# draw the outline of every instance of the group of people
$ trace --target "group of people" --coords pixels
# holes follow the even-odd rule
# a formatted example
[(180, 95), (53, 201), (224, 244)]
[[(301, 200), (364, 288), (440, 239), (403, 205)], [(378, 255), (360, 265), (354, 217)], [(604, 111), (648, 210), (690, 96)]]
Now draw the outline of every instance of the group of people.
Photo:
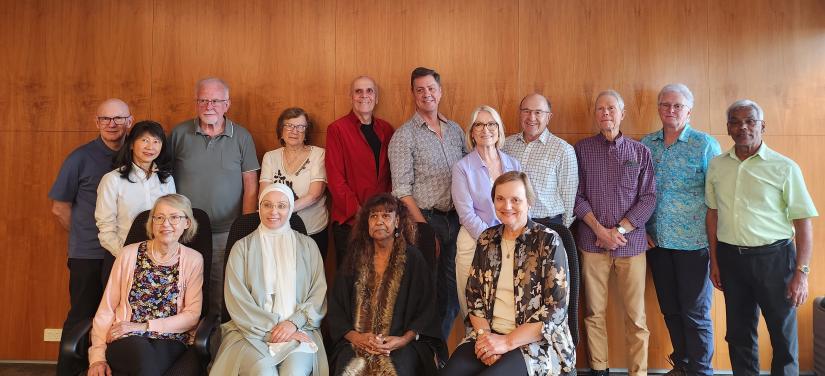
[[(88, 365), (63, 356), (57, 361), (59, 374), (75, 374), (88, 366), (89, 376), (116, 373), (161, 374), (186, 352), (202, 310), (226, 307), (231, 319), (222, 326), (222, 340), (210, 370), (212, 374), (380, 375), (576, 374), (576, 352), (568, 326), (569, 271), (567, 252), (553, 224), (573, 228), (581, 261), (589, 364), (596, 376), (609, 374), (606, 321), (608, 282), (612, 275), (625, 313), (625, 345), (629, 375), (647, 374), (648, 336), (644, 299), (646, 269), (649, 265), (673, 348), (671, 374), (712, 375), (713, 335), (710, 314), (712, 285), (724, 291), (728, 316), (726, 336), (735, 373), (759, 372), (756, 326), (760, 308), (771, 333), (773, 374), (798, 374), (796, 308), (805, 301), (812, 248), (811, 217), (818, 216), (797, 164), (764, 145), (764, 111), (752, 100), (738, 100), (727, 109), (727, 128), (735, 146), (723, 154), (717, 140), (689, 125), (694, 96), (685, 84), (667, 84), (657, 96), (661, 129), (637, 141), (623, 135), (624, 101), (618, 92), (606, 89), (595, 97), (593, 116), (598, 133), (572, 145), (550, 132), (551, 103), (543, 94), (528, 94), (519, 104), (520, 133), (506, 137), (502, 118), (492, 106), (478, 106), (464, 128), (440, 113), (441, 76), (429, 67), (413, 69), (410, 82), (416, 113), (397, 129), (373, 115), (379, 96), (377, 83), (367, 75), (355, 78), (350, 86), (351, 112), (327, 126), (326, 149), (309, 144), (315, 125), (306, 110), (288, 107), (277, 119), (276, 133), (282, 147), (265, 153), (260, 165), (251, 133), (225, 116), (231, 104), (228, 84), (215, 77), (196, 83), (196, 117), (175, 126), (167, 139), (162, 126), (150, 120), (134, 123), (127, 104), (114, 98), (100, 104), (95, 121), (101, 136), (69, 154), (49, 195), (55, 216), (69, 232), (70, 310), (63, 329), (94, 315)], [(191, 208), (203, 209), (210, 218), (213, 248), (211, 266), (185, 244), (198, 228)], [(257, 211), (262, 224), (224, 255), (230, 226), (238, 216)], [(440, 252), (434, 269), (416, 246), (418, 223), (427, 223), (436, 233)], [(123, 244), (136, 215), (150, 209), (146, 242)], [(459, 313), (468, 334), (448, 360), (445, 344)], [(323, 264), (331, 235), (338, 265), (333, 286), (328, 293)], [(101, 259), (107, 251), (117, 258), (107, 280)], [(293, 213), (305, 223), (307, 236), (289, 227)], [(210, 302), (203, 302), (203, 284), (210, 289)], [(211, 281), (203, 281), (203, 268), (210, 268)], [(325, 320), (329, 331), (322, 337), (321, 323)]]

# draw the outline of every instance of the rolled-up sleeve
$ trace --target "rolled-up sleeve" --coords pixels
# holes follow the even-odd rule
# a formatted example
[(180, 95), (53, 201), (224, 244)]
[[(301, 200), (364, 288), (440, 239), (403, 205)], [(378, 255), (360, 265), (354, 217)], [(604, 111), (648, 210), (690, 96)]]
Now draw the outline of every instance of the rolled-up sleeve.
[(415, 176), (414, 175), (412, 140), (410, 138), (410, 133), (408, 127), (403, 127), (394, 133), (388, 147), (388, 152), (391, 170), (393, 195), (400, 198), (412, 195)]

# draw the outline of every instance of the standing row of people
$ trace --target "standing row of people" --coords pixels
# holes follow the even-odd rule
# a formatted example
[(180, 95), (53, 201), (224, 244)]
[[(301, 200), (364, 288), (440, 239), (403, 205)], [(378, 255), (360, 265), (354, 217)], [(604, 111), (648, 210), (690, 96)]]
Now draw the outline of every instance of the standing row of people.
[[(158, 196), (178, 190), (209, 214), (213, 229), (212, 300), (209, 307), (217, 309), (223, 300), (223, 258), (229, 226), (238, 215), (255, 211), (260, 204), (257, 192), (280, 182), (293, 196), (290, 206), (306, 223), (308, 232), (324, 255), (329, 218), (339, 263), (347, 259), (359, 210), (375, 194), (392, 191), (414, 222), (428, 222), (442, 243), (435, 282), (440, 338), (446, 340), (459, 310), (475, 329), (468, 301), (474, 265), (483, 250), (481, 236), (486, 229), (503, 223), (494, 190), (496, 179), (512, 171), (524, 171), (526, 212), (532, 223), (569, 225), (578, 217), (577, 236), (582, 259), (590, 365), (597, 374), (607, 372), (607, 344), (605, 320), (608, 278), (615, 272), (626, 313), (627, 346), (631, 374), (646, 374), (648, 333), (644, 311), (644, 272), (649, 263), (675, 352), (671, 356), (676, 371), (705, 374), (712, 371), (713, 336), (710, 327), (710, 281), (719, 288), (726, 277), (743, 285), (726, 299), (747, 299), (737, 308), (759, 306), (777, 322), (768, 329), (783, 332), (786, 355), (773, 363), (793, 370), (795, 362), (795, 306), (805, 301), (811, 248), (810, 217), (817, 215), (795, 163), (767, 149), (760, 138), (765, 125), (762, 110), (752, 101), (736, 101), (728, 111), (728, 132), (734, 139), (736, 168), (711, 180), (711, 160), (721, 152), (715, 139), (689, 126), (693, 95), (683, 84), (668, 85), (659, 93), (658, 106), (662, 129), (638, 142), (624, 136), (619, 129), (625, 113), (623, 98), (615, 91), (604, 91), (595, 98), (594, 118), (600, 133), (572, 146), (548, 131), (552, 104), (540, 94), (527, 95), (519, 105), (521, 132), (504, 139), (504, 125), (496, 110), (486, 105), (477, 108), (465, 130), (438, 111), (442, 90), (439, 73), (427, 68), (416, 68), (410, 78), (416, 113), (397, 130), (373, 115), (378, 99), (378, 85), (369, 77), (356, 77), (351, 86), (352, 112), (328, 126), (327, 150), (308, 144), (313, 125), (308, 113), (296, 107), (284, 111), (278, 120), (277, 135), (283, 147), (265, 154), (260, 179), (254, 143), (249, 132), (224, 116), (231, 104), (228, 85), (216, 78), (201, 80), (195, 89), (198, 117), (175, 127), (167, 141), (158, 123), (138, 122), (117, 156), (113, 171), (100, 180), (133, 121), (125, 103), (109, 99), (98, 110), (97, 122), (102, 137), (74, 152), (67, 160), (50, 195), (54, 212), (70, 232), (70, 292), (73, 304), (65, 325), (70, 325), (100, 302), (100, 244), (117, 256), (134, 215), (151, 207)], [(749, 276), (732, 277), (717, 260), (729, 246), (741, 254), (761, 253), (791, 254), (795, 235), (799, 254), (786, 259), (790, 272), (784, 276), (783, 292), (793, 304), (777, 307), (777, 301), (748, 300)], [(754, 335), (744, 335), (753, 327), (728, 323), (733, 366), (754, 368)], [(745, 194), (776, 200), (752, 216), (759, 205), (741, 203)], [(730, 184), (736, 173), (752, 178), (752, 192), (741, 193), (741, 183)], [(773, 163), (740, 172), (753, 155)], [(772, 230), (767, 236), (749, 234), (765, 222)], [(327, 213), (323, 192), (328, 188), (332, 197), (331, 213)], [(766, 221), (740, 224), (739, 215), (746, 215)], [(88, 225), (90, 208), (100, 231)], [(533, 226), (519, 222), (517, 233)]]

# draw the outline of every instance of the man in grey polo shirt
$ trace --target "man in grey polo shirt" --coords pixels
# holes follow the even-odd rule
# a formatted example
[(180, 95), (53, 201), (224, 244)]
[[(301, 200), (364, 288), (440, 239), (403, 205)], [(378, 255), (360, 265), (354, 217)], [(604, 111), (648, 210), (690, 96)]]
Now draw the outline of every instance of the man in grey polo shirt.
[(188, 197), (192, 202), (193, 207), (202, 209), (209, 215), (213, 237), (213, 251), (210, 289), (212, 298), (208, 305), (212, 308), (219, 309), (223, 293), (223, 264), (228, 232), (233, 221), (243, 213), (255, 213), (257, 204), (257, 172), (260, 168), (251, 134), (244, 128), (224, 116), (230, 107), (229, 88), (225, 82), (218, 78), (204, 78), (196, 84), (196, 107), (198, 116), (175, 126), (169, 140), (174, 157), (174, 177), (178, 192)]

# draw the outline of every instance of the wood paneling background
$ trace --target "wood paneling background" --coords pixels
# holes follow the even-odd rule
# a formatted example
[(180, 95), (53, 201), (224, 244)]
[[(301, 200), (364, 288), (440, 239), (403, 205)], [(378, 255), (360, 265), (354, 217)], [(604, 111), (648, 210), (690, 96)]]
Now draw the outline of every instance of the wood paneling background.
[[(229, 81), (233, 101), (229, 116), (250, 128), (260, 154), (275, 147), (274, 122), (281, 109), (295, 105), (305, 107), (320, 125), (313, 136), (317, 144), (324, 145), (325, 125), (349, 110), (348, 84), (355, 75), (370, 74), (381, 86), (377, 114), (398, 126), (412, 114), (413, 104), (409, 91), (409, 71), (419, 65), (435, 67), (444, 77), (443, 113), (464, 124), (475, 106), (485, 103), (500, 109), (509, 134), (518, 131), (516, 108), (522, 96), (538, 90), (553, 100), (551, 130), (572, 143), (595, 132), (590, 114), (595, 93), (613, 87), (625, 96), (628, 114), (622, 129), (636, 138), (659, 127), (655, 94), (667, 82), (685, 82), (696, 94), (693, 125), (716, 136), (728, 148), (724, 110), (733, 100), (749, 96), (765, 108), (768, 144), (799, 162), (816, 203), (825, 211), (824, 145), (825, 141), (825, 67), (825, 2), (814, 0), (649, 1), (645, 0), (587, 1), (327, 0), (293, 2), (256, 0), (229, 2), (204, 0), (150, 1), (93, 0), (74, 2), (54, 0), (2, 1), (0, 44), (8, 47), (0, 57), (0, 174), (0, 214), (0, 302), (0, 359), (55, 360), (57, 345), (41, 341), (44, 328), (60, 328), (67, 309), (66, 235), (51, 216), (46, 195), (64, 158), (71, 150), (95, 136), (93, 117), (98, 102), (111, 96), (128, 101), (136, 119), (156, 119), (168, 128), (194, 114), (193, 89), (196, 79), (213, 74)], [(670, 343), (651, 287), (647, 293), (651, 368), (665, 368)], [(725, 333), (724, 300), (717, 291), (713, 308), (716, 344), (715, 368), (729, 369)], [(811, 302), (799, 310), (801, 369), (812, 369)], [(624, 367), (622, 320), (611, 320), (611, 367)], [(810, 281), (812, 296), (825, 294), (825, 252), (815, 252)], [(762, 327), (760, 337), (763, 370), (769, 367), (770, 352), (767, 334)], [(825, 244), (824, 222), (815, 221), (815, 245)], [(579, 365), (586, 368), (586, 348), (579, 351)], [(610, 308), (617, 319), (621, 310), (618, 304)]]

